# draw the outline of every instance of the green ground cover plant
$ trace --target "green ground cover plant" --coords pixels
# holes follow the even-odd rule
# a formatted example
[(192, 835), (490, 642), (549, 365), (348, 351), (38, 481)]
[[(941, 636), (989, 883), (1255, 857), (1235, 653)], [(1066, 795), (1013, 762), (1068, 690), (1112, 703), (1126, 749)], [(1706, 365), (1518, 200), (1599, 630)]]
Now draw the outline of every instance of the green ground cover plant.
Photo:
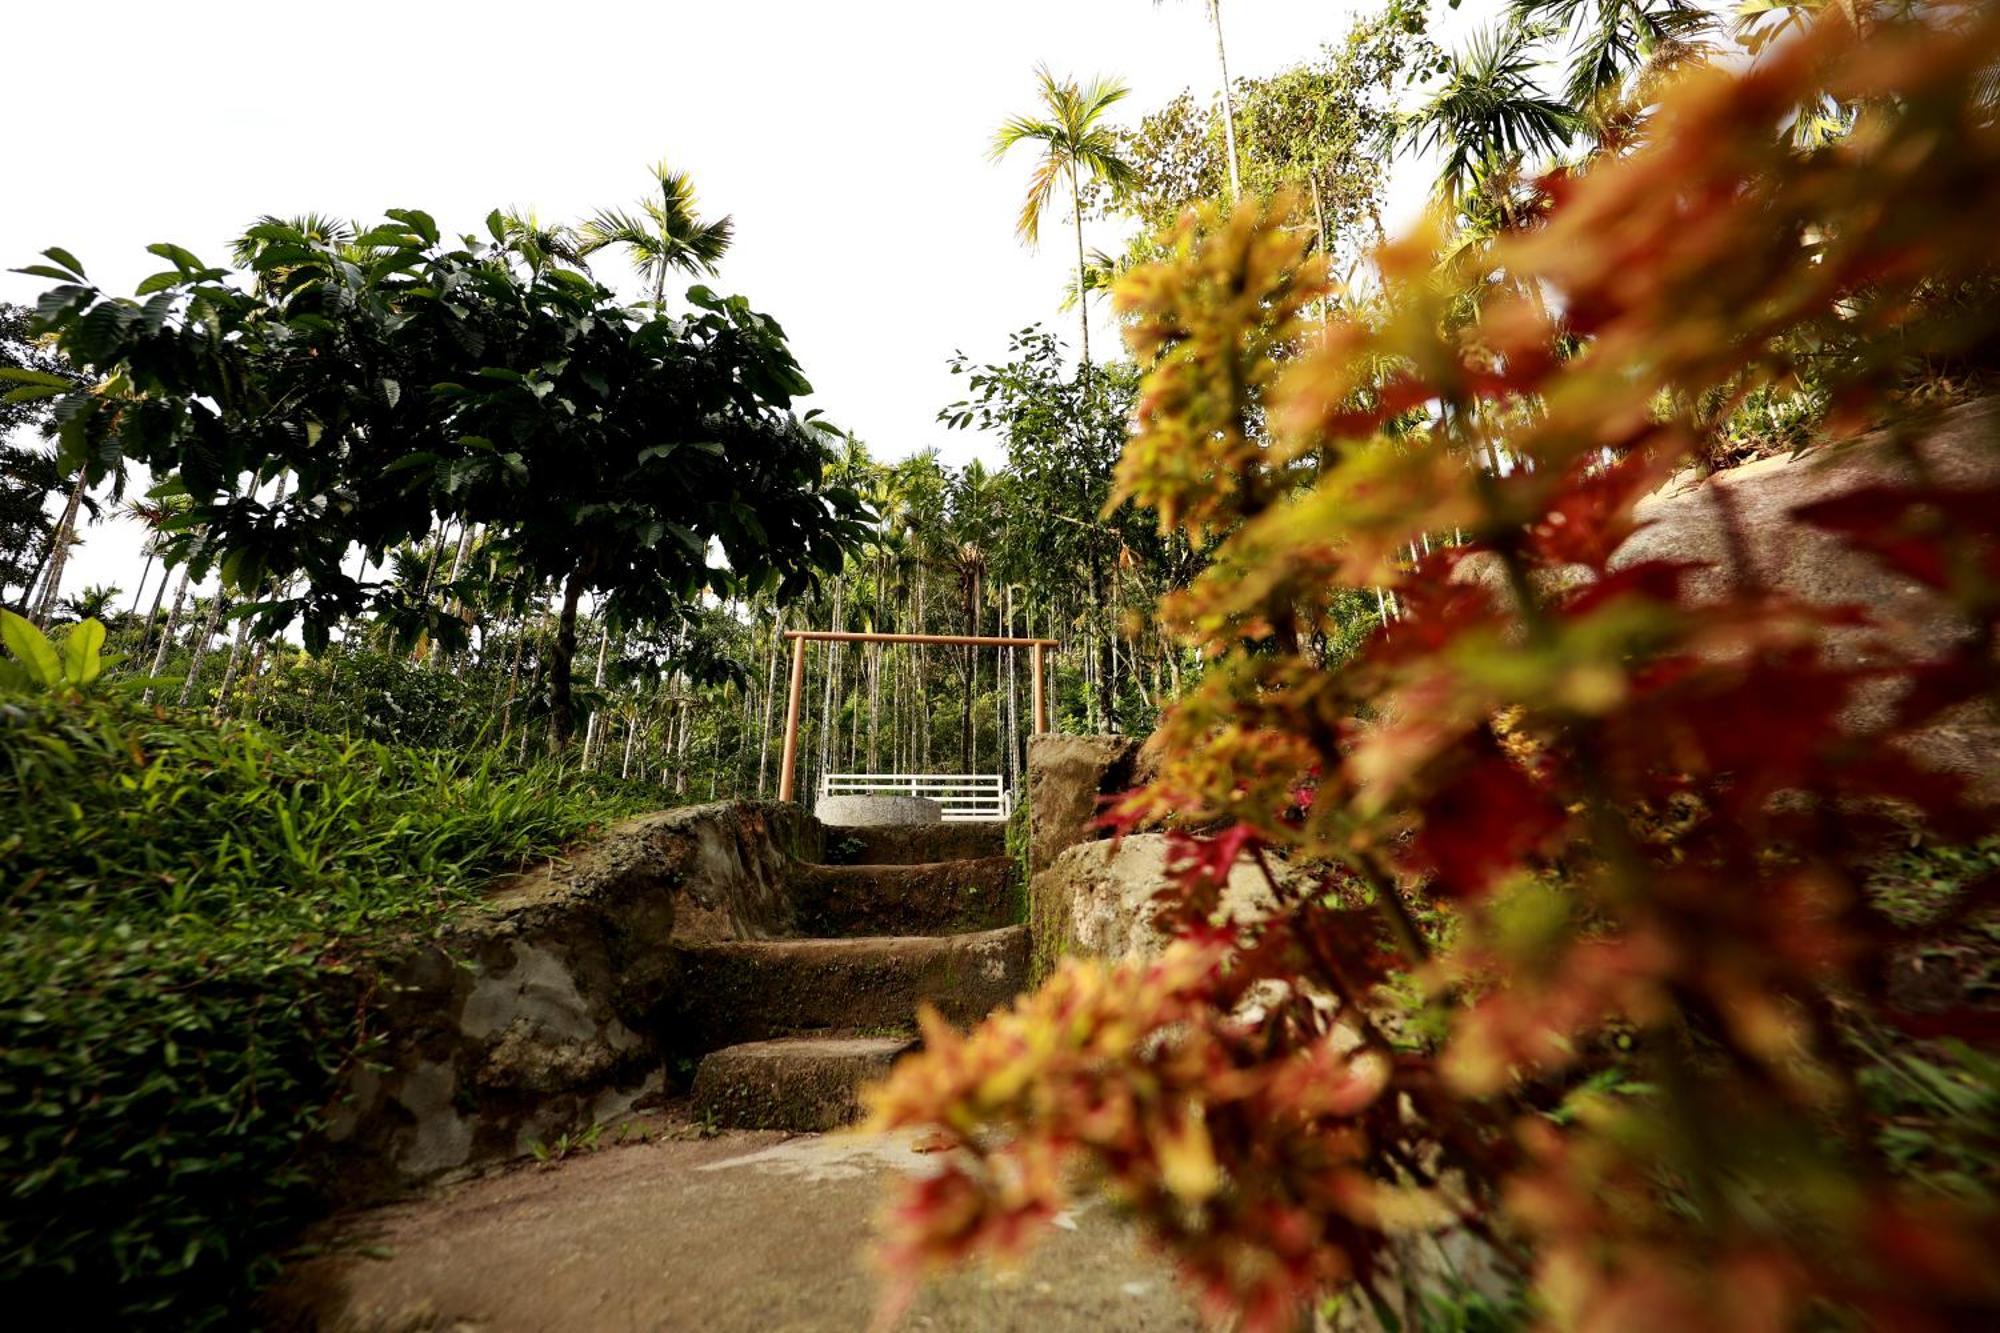
[(617, 815), (662, 804), (659, 791), (578, 775), (553, 763), (518, 771), (496, 760), (313, 734), (280, 735), (248, 722), (156, 710), (129, 694), (0, 688), (0, 938), (0, 1283), (15, 1303), (60, 1298), (79, 1324), (212, 1325), (229, 1316), (271, 1267), (270, 1252), (316, 1205), (304, 1147), (331, 1105), (337, 1072), (369, 1054), (368, 1015), (340, 982), (389, 934), (434, 929), (476, 896), (480, 886)]

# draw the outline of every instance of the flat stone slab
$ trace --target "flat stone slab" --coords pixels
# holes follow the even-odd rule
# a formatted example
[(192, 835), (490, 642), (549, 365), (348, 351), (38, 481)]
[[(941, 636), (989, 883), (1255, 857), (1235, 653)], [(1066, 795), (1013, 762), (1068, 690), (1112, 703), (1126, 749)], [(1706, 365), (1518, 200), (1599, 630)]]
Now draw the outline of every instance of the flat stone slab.
[(911, 1029), (918, 1004), (928, 1001), (953, 1023), (970, 1025), (1026, 988), (1029, 940), (1024, 926), (1012, 927), (953, 935), (733, 941), (683, 947), (676, 952), (683, 970), (684, 1011), (676, 1035), (685, 1048), (702, 1053), (729, 1045), (815, 1031), (898, 1031)]
[(1014, 891), (1015, 863), (1004, 855), (974, 860), (954, 860), (925, 864), (816, 866), (798, 867), (790, 884), (798, 930), (816, 938), (897, 935), (936, 935), (992, 929), (1021, 923), (1024, 896)]
[(961, 859), (981, 859), (1006, 855), (1006, 824), (998, 821), (961, 821), (949, 823), (899, 826), (892, 825), (862, 826), (827, 824), (824, 830), (825, 860), (831, 864), (860, 865), (901, 865), (933, 863)]
[[(709, 1333), (844, 1333), (869, 1327), (879, 1291), (866, 1257), (870, 1224), (898, 1175), (935, 1170), (941, 1156), (916, 1153), (907, 1138), (730, 1132), (715, 1138), (605, 1146), (546, 1168), (524, 1167), (439, 1190), (426, 1197), (340, 1218), (312, 1237), (326, 1248), (288, 1270), (273, 1290), (267, 1327), (360, 1333), (405, 1333), (414, 1329), (475, 1329), (482, 1333), (655, 1333), (659, 1330), (703, 1330)], [(1143, 1249), (1134, 1231), (1108, 1208), (1093, 1206), (1062, 1216), (1017, 1272), (965, 1269), (929, 1284), (898, 1328), (936, 1333), (1159, 1331), (1194, 1333), (1202, 1327), (1162, 1260)]]
[(924, 798), (895, 795), (836, 795), (819, 798), (814, 813), (822, 824), (856, 826), (918, 826), (942, 823), (942, 807), (938, 802)]
[(917, 1045), (913, 1036), (885, 1037), (798, 1037), (739, 1044), (710, 1053), (701, 1062), (692, 1089), (695, 1115), (702, 1123), (731, 1128), (818, 1132), (858, 1122), (862, 1115), (861, 1088), (886, 1076), (897, 1058)]

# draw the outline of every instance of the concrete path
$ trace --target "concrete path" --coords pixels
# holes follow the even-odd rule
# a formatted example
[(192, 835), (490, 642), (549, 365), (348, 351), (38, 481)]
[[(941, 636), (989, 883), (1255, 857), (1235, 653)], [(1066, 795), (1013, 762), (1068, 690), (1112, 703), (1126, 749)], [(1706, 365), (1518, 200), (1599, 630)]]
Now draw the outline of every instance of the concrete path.
[[(600, 1147), (551, 1166), (525, 1166), (441, 1189), (430, 1196), (337, 1219), (317, 1238), (326, 1252), (294, 1265), (273, 1296), (279, 1326), (342, 1333), (417, 1333), (418, 1329), (494, 1333), (620, 1333), (668, 1330), (732, 1333), (867, 1329), (877, 1292), (865, 1255), (870, 1219), (882, 1208), (894, 1172), (923, 1172), (932, 1161), (901, 1139), (735, 1132), (704, 1139), (670, 1131), (650, 1141)], [(927, 1288), (900, 1327), (908, 1330), (1023, 1331), (1197, 1330), (1201, 1326), (1161, 1260), (1142, 1251), (1131, 1228), (1099, 1205), (1065, 1218), (1015, 1274), (973, 1267)]]

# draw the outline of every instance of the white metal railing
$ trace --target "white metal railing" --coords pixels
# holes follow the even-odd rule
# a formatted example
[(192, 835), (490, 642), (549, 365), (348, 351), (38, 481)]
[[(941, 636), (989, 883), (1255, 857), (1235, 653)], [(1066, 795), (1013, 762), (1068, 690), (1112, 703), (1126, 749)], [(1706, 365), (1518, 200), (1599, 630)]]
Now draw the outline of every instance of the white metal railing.
[(948, 775), (942, 774), (903, 775), (834, 773), (823, 775), (819, 788), (820, 797), (893, 795), (917, 797), (938, 802), (945, 822), (1005, 821), (1011, 813), (1011, 796), (999, 774)]

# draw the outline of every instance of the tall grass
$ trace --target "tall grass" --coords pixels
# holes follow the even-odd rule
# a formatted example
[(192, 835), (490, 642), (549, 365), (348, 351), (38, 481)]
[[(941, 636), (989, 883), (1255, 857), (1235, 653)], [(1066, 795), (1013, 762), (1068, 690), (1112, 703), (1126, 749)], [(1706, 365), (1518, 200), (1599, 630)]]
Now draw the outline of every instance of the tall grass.
[(511, 772), (488, 753), (474, 758), (315, 735), (280, 737), (249, 724), (155, 712), (124, 701), (0, 697), (0, 1077), (0, 1288), (19, 1302), (58, 1300), (80, 1326), (131, 1321), (185, 1326), (221, 1320), (266, 1267), (268, 1250), (313, 1206), (300, 1152), (327, 1107), (334, 1072), (359, 1052), (361, 1017), (326, 974), (349, 971), (386, 932), (440, 925), (490, 880), (620, 814), (659, 803), (658, 793), (585, 780), (552, 765)]

